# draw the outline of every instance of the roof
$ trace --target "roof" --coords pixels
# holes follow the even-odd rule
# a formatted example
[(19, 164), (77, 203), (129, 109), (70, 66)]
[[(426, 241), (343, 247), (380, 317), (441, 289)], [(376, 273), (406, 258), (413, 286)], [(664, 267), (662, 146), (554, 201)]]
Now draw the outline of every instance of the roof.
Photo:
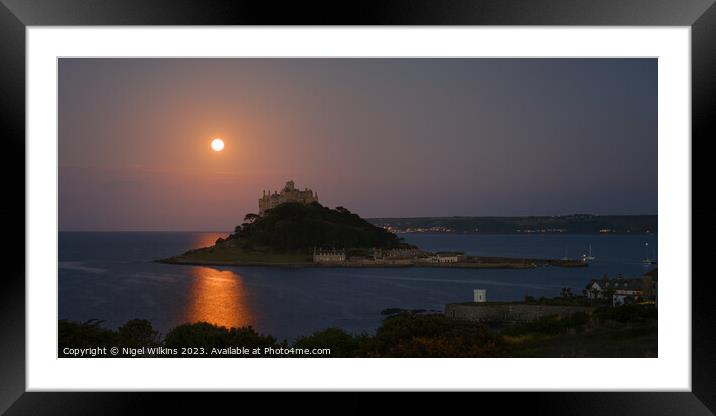
[(587, 284), (586, 288), (591, 287), (594, 283), (598, 283), (601, 288), (629, 289), (630, 290), (641, 290), (644, 284), (644, 280), (642, 277), (634, 278), (614, 278), (610, 279), (607, 277), (603, 277), (599, 279), (593, 279)]
[(613, 287), (621, 289), (625, 289), (640, 290), (643, 288), (644, 280), (641, 278), (636, 278), (626, 279), (612, 279), (608, 287)]

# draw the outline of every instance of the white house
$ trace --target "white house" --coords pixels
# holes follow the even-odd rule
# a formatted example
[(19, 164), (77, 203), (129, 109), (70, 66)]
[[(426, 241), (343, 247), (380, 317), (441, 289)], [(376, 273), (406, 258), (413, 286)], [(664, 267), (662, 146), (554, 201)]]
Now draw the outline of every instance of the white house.
[(645, 293), (649, 287), (654, 286), (651, 282), (651, 277), (648, 276), (636, 278), (625, 278), (620, 275), (616, 278), (610, 279), (606, 274), (600, 279), (593, 279), (587, 285), (584, 291), (587, 298), (592, 299), (603, 299), (607, 296), (611, 295), (613, 306), (622, 305), (626, 303), (631, 303), (643, 301), (648, 297), (655, 296), (655, 290), (651, 293)]

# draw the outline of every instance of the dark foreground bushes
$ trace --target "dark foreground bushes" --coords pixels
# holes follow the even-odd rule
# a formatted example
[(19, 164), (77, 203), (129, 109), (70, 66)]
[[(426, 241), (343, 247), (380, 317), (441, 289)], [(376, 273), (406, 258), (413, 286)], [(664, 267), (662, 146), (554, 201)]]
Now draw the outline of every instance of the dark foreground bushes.
[(502, 335), (517, 336), (531, 334), (549, 335), (551, 336), (568, 333), (580, 333), (590, 328), (619, 326), (623, 327), (631, 324), (642, 325), (651, 323), (655, 324), (657, 320), (657, 308), (653, 305), (632, 304), (618, 307), (605, 306), (597, 308), (590, 314), (583, 312), (579, 312), (566, 316), (553, 315), (540, 318), (533, 321), (509, 326), (502, 330)]
[(498, 336), (490, 332), (486, 326), (478, 323), (460, 320), (454, 320), (438, 314), (428, 315), (402, 314), (386, 319), (375, 335), (367, 340), (365, 356), (380, 357), (498, 357), (507, 354), (504, 344)]
[[(167, 334), (164, 341), (164, 346), (168, 348), (180, 349), (183, 347), (200, 347), (210, 351), (214, 348), (242, 347), (254, 351), (257, 347), (261, 352), (267, 347), (287, 346), (283, 343), (280, 345), (274, 337), (257, 333), (252, 327), (228, 328), (218, 326), (204, 322), (190, 324), (184, 324), (176, 327)], [(256, 356), (261, 354), (254, 354), (250, 352), (248, 355)]]
[(532, 333), (547, 335), (557, 335), (566, 333), (572, 331), (577, 332), (581, 332), (590, 321), (590, 316), (584, 312), (579, 312), (566, 316), (553, 315), (540, 318), (533, 321), (509, 326), (503, 329), (502, 334), (512, 336), (517, 336)]
[(593, 316), (601, 322), (612, 321), (624, 324), (625, 323), (643, 323), (652, 320), (656, 320), (658, 316), (657, 306), (651, 305), (629, 304), (614, 308), (612, 307), (602, 307), (597, 309), (593, 312)]
[(115, 331), (107, 329), (101, 326), (103, 321), (91, 320), (81, 323), (62, 320), (58, 321), (59, 340), (58, 338), (59, 355), (64, 357), (63, 351), (67, 348), (88, 348), (103, 347), (110, 348), (115, 346), (138, 347), (142, 346), (151, 347), (160, 346), (159, 333), (153, 329), (150, 322), (146, 320), (135, 319), (129, 321)]
[[(100, 321), (72, 322), (61, 320), (59, 324), (59, 357), (75, 356), (66, 349), (119, 347), (119, 354), (96, 356), (195, 357), (457, 357), (506, 357), (520, 354), (520, 349), (533, 348), (532, 344), (521, 345), (515, 341), (524, 335), (537, 335), (539, 340), (550, 339), (553, 343), (537, 352), (527, 351), (534, 356), (548, 356), (577, 342), (605, 345), (615, 340), (623, 339), (630, 340), (639, 335), (649, 343), (643, 349), (656, 352), (656, 346), (651, 344), (655, 334), (657, 314), (656, 307), (649, 305), (627, 305), (616, 308), (607, 307), (595, 309), (592, 314), (580, 312), (565, 317), (551, 316), (520, 324), (507, 326), (498, 331), (471, 321), (451, 319), (439, 314), (419, 314), (403, 312), (385, 319), (374, 335), (350, 333), (338, 328), (329, 328), (297, 339), (293, 344), (260, 334), (251, 327), (228, 328), (202, 322), (177, 326), (162, 338), (147, 320), (132, 320), (116, 330), (103, 328)], [(592, 357), (604, 352), (604, 347), (589, 348)], [(305, 354), (318, 349), (329, 349), (331, 353)], [(576, 336), (588, 337), (581, 341), (568, 338)]]
[[(116, 331), (103, 328), (98, 321), (79, 323), (61, 320), (59, 327), (59, 348), (61, 357), (70, 356), (62, 351), (66, 348), (120, 347), (117, 356), (169, 357), (173, 356), (212, 357), (212, 351), (224, 349), (220, 356), (228, 357), (265, 356), (310, 356), (292, 353), (296, 349), (330, 349), (330, 354), (315, 355), (323, 357), (495, 357), (505, 355), (506, 351), (500, 337), (493, 334), (484, 325), (463, 321), (453, 320), (440, 315), (400, 314), (386, 319), (375, 335), (352, 334), (338, 328), (330, 328), (299, 338), (291, 345), (285, 341), (279, 342), (272, 336), (259, 334), (252, 327), (232, 328), (221, 327), (204, 322), (181, 325), (172, 329), (161, 341), (147, 320), (132, 320)], [(285, 354), (264, 354), (266, 348), (288, 350)], [(185, 349), (203, 349), (207, 354), (195, 354)], [(146, 347), (142, 354), (137, 354), (136, 348)], [(131, 351), (125, 353), (123, 347), (133, 347)], [(161, 353), (155, 353), (156, 347), (162, 347)], [(233, 351), (239, 347), (241, 351)]]
[(658, 325), (656, 308), (652, 305), (637, 304), (617, 307), (606, 307), (594, 309), (590, 315), (580, 312), (567, 317), (552, 316), (546, 317), (527, 323), (507, 327), (502, 330), (503, 337), (510, 345), (510, 355), (516, 357), (637, 357), (658, 357)]

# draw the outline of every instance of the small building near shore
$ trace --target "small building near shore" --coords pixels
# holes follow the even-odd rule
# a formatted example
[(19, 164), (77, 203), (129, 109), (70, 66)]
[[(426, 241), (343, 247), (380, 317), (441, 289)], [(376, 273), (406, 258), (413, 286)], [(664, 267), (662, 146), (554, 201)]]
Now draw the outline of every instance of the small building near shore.
[(398, 248), (392, 249), (372, 248), (372, 258), (376, 261), (386, 260), (387, 261), (402, 259), (416, 259), (426, 257), (429, 253), (426, 252), (417, 248)]
[(332, 249), (330, 250), (314, 249), (313, 256), (313, 263), (338, 263), (346, 261), (346, 255), (345, 250), (341, 249), (341, 250)]
[(399, 248), (397, 249), (391, 249), (383, 250), (382, 254), (384, 258), (414, 258), (420, 255), (421, 251), (416, 248)]
[(460, 252), (436, 252), (433, 256), (428, 258), (428, 261), (435, 263), (457, 263), (463, 261), (465, 258), (464, 253)]

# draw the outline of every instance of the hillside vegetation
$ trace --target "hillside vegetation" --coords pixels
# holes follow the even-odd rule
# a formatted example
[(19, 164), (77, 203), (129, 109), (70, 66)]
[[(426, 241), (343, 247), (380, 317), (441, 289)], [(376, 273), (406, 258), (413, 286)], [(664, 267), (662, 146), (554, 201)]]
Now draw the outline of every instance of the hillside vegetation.
[(394, 234), (368, 222), (357, 215), (342, 207), (331, 209), (315, 202), (310, 204), (284, 203), (266, 212), (264, 216), (249, 213), (245, 218), (244, 223), (236, 227), (235, 233), (231, 234), (226, 241), (238, 240), (240, 246), (249, 249), (256, 247), (267, 247), (277, 252), (298, 251), (306, 252), (316, 247), (344, 249), (362, 247), (398, 248), (402, 241)]
[(401, 238), (386, 230), (371, 224), (343, 207), (331, 209), (315, 202), (307, 205), (296, 203), (285, 203), (265, 212), (263, 216), (248, 214), (241, 225), (235, 227), (235, 231), (225, 239), (219, 238), (214, 246), (190, 250), (178, 256), (160, 260), (165, 263), (192, 264), (277, 265), (305, 265), (313, 263), (311, 255), (314, 249), (346, 249), (353, 253), (359, 252), (367, 256), (373, 247), (386, 249), (411, 246), (403, 242)]

